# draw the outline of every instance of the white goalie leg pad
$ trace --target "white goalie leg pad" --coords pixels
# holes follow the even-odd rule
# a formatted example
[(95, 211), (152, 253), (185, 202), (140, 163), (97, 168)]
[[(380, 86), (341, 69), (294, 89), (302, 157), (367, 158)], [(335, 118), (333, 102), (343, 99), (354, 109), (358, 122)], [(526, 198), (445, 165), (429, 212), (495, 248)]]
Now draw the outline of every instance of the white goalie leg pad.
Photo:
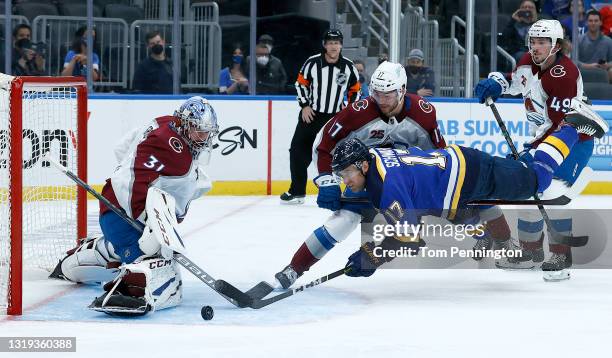
[(160, 251), (161, 247), (160, 241), (155, 237), (153, 232), (148, 225), (144, 229), (141, 237), (139, 238), (138, 243), (140, 249), (144, 255), (133, 261), (137, 262), (146, 257), (159, 256)]
[(97, 283), (110, 281), (118, 274), (119, 270), (115, 268), (106, 268), (109, 263), (119, 262), (119, 258), (114, 252), (112, 244), (105, 240), (103, 236), (88, 238), (78, 247), (70, 252), (60, 263), (61, 270), (61, 274), (65, 278), (71, 281), (81, 283)]
[[(138, 286), (142, 285), (141, 279), (134, 280), (133, 277), (144, 275), (144, 287), (139, 287), (144, 289), (144, 293), (143, 298), (150, 307), (152, 311), (173, 307), (179, 305), (182, 301), (182, 280), (179, 265), (175, 260), (162, 258), (149, 258), (136, 263), (121, 265), (122, 276), (113, 285), (107, 296), (112, 295), (115, 290), (123, 290), (122, 283), (126, 286)], [(128, 284), (127, 280), (131, 280)], [(138, 284), (134, 283), (137, 280)]]
[(341, 209), (333, 213), (322, 226), (318, 228), (306, 239), (305, 243), (309, 250), (315, 258), (320, 259), (338, 243), (344, 241), (348, 236), (359, 224), (361, 219), (361, 215), (348, 210)]

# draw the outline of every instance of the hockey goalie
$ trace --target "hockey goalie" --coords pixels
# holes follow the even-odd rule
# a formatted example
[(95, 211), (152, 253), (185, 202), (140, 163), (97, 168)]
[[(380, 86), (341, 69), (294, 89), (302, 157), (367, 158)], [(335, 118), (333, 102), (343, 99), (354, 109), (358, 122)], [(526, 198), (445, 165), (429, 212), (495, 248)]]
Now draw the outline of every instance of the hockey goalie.
[(99, 221), (104, 236), (87, 239), (69, 252), (58, 264), (50, 277), (67, 280), (78, 283), (104, 283), (104, 294), (94, 300), (89, 307), (94, 310), (110, 314), (132, 316), (176, 306), (182, 302), (182, 284), (179, 266), (172, 256), (173, 252), (178, 251), (184, 246), (176, 232), (176, 227), (186, 216), (190, 202), (208, 192), (212, 184), (202, 168), (209, 161), (213, 140), (219, 132), (215, 111), (205, 98), (197, 96), (188, 99), (170, 116), (158, 117), (146, 126), (130, 133), (115, 150), (119, 166), (107, 181), (102, 191), (103, 196), (142, 226), (142, 230), (137, 230), (124, 219), (101, 202)]

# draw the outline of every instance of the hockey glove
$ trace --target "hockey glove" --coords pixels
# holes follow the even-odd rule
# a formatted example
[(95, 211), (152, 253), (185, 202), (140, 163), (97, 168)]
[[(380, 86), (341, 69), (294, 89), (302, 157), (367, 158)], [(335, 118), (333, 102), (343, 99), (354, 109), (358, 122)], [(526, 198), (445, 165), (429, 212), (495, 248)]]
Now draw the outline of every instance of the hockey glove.
[[(521, 152), (519, 152), (518, 160), (528, 165), (532, 164), (534, 160), (533, 156), (530, 152), (531, 148), (532, 150), (531, 144), (525, 143)], [(510, 153), (506, 155), (506, 158), (511, 159), (516, 159), (513, 154), (514, 153)]]
[(381, 258), (374, 256), (373, 251), (376, 245), (372, 242), (367, 242), (360, 247), (360, 249), (355, 252), (348, 258), (348, 262), (345, 267), (345, 275), (352, 277), (368, 277), (372, 275), (378, 267), (384, 263)]
[(479, 98), (479, 103), (485, 103), (486, 98), (491, 97), (494, 102), (509, 88), (509, 84), (502, 73), (496, 72), (492, 72), (487, 79), (481, 80), (476, 86), (474, 90), (474, 95)]
[(426, 245), (424, 240), (410, 241), (401, 241), (394, 237), (388, 237), (383, 240), (379, 246), (381, 250), (377, 250), (376, 254), (384, 257), (378, 257), (373, 253), (376, 246), (373, 242), (368, 242), (362, 245), (359, 250), (354, 253), (349, 257), (347, 265), (345, 267), (345, 275), (352, 277), (369, 277), (375, 272), (378, 267), (387, 262), (393, 261), (394, 255), (384, 255), (390, 251), (396, 251), (403, 248), (413, 256), (417, 255), (420, 248)]
[(331, 174), (327, 173), (323, 173), (312, 180), (319, 189), (317, 200), (317, 205), (322, 208), (327, 209), (334, 211), (341, 209), (341, 204), (340, 200), (341, 196), (341, 192), (340, 187), (337, 181)]

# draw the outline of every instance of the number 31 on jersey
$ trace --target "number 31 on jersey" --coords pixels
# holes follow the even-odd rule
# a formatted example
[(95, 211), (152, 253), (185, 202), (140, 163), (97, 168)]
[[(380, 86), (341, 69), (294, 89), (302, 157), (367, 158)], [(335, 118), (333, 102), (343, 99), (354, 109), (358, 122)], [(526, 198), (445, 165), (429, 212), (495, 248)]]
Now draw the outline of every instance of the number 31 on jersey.
[(146, 168), (154, 170), (158, 172), (162, 170), (165, 166), (165, 165), (160, 162), (159, 161), (155, 156), (151, 155), (149, 157), (149, 161), (143, 164)]

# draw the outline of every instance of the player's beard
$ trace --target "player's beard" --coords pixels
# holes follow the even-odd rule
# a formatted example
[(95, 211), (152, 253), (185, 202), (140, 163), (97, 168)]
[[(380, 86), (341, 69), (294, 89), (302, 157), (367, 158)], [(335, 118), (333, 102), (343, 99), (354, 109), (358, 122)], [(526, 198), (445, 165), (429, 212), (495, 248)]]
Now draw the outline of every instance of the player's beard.
[[(401, 110), (402, 101), (400, 97), (400, 99), (396, 100), (394, 104), (386, 106), (384, 110), (381, 106), (381, 110), (385, 116), (390, 117), (392, 116), (394, 112), (398, 112), (394, 114), (397, 115)], [(396, 111), (399, 109), (400, 109), (400, 111)]]

